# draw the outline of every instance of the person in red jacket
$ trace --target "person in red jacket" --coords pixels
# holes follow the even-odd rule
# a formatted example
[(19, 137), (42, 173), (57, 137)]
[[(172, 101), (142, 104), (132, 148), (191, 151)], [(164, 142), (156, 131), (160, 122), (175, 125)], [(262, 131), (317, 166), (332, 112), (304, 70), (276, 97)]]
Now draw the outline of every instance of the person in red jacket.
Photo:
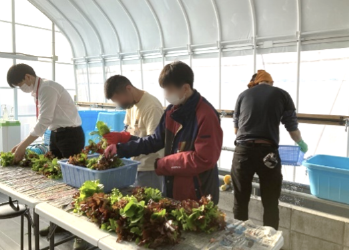
[(179, 200), (189, 199), (198, 200), (203, 196), (211, 195), (213, 202), (217, 204), (219, 199), (219, 186), (217, 162), (219, 158), (222, 146), (223, 134), (220, 124), (220, 117), (212, 105), (193, 88), (194, 74), (191, 68), (183, 62), (177, 61), (165, 66), (160, 75), (159, 80), (160, 87), (164, 88), (166, 99), (170, 103), (161, 119), (160, 123), (156, 129), (154, 134), (141, 138), (130, 138), (126, 132), (106, 134), (105, 138), (111, 143), (104, 153), (108, 155), (117, 153), (119, 157), (131, 157), (156, 152), (163, 148), (165, 149), (165, 156), (154, 163), (155, 173), (161, 176), (165, 176), (166, 191), (165, 196)]

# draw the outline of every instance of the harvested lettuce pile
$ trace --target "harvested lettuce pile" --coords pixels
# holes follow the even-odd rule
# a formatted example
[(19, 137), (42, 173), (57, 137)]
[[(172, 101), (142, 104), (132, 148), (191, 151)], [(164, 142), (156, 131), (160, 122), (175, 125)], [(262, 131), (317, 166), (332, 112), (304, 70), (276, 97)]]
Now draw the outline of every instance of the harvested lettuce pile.
[(102, 190), (99, 181), (88, 181), (83, 184), (78, 193), (74, 196), (74, 212), (79, 213), (88, 217), (92, 221), (99, 225), (101, 229), (114, 232), (118, 235), (118, 242), (125, 240), (128, 241), (135, 241), (139, 246), (143, 246), (149, 248), (155, 248), (167, 245), (174, 245), (180, 241), (181, 230), (187, 231), (202, 232), (210, 233), (225, 228), (225, 216), (211, 200), (210, 197), (202, 197), (201, 201), (186, 200), (181, 202), (170, 199), (163, 198), (160, 191), (156, 189), (139, 187), (134, 189), (131, 196), (125, 196), (117, 189), (113, 189), (111, 194), (105, 194)]
[[(24, 167), (30, 167), (34, 171), (44, 175), (49, 178), (54, 179), (58, 179), (62, 178), (62, 174), (60, 166), (58, 163), (58, 158), (57, 158), (49, 152), (44, 155), (40, 155), (32, 151), (27, 150), (24, 158), (20, 161), (18, 165)], [(0, 165), (4, 167), (14, 165), (14, 154), (10, 152), (6, 153), (0, 153)]]
[(89, 159), (86, 154), (83, 153), (69, 157), (68, 163), (77, 166), (86, 167), (93, 170), (106, 170), (108, 169), (120, 167), (124, 165), (123, 161), (119, 158), (116, 156), (107, 157), (103, 155), (101, 155), (97, 158), (91, 158)]
[(5, 167), (14, 165), (14, 154), (10, 152), (0, 152), (0, 166), (1, 166)]
[(50, 152), (49, 152), (44, 155), (40, 155), (34, 156), (32, 151), (31, 156), (31, 163), (30, 165), (32, 170), (42, 174), (51, 179), (58, 179), (62, 178), (62, 174), (60, 166), (58, 163), (58, 158), (57, 158)]

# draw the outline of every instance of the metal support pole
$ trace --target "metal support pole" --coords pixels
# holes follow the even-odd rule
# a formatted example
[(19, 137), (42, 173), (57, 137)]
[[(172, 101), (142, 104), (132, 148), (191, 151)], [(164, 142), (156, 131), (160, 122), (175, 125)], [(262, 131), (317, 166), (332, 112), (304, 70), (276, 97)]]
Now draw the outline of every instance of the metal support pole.
[[(301, 0), (297, 0), (297, 28), (296, 32), (297, 40), (297, 77), (296, 81), (297, 85), (296, 100), (296, 107), (298, 113), (299, 111), (299, 102), (300, 82), (300, 70), (301, 50)], [(293, 170), (293, 182), (297, 181), (296, 180), (296, 168), (294, 165)]]
[[(106, 81), (106, 77), (105, 66), (105, 60), (102, 56), (101, 60), (102, 58), (102, 72), (103, 76), (102, 77), (103, 81), (103, 85)], [(107, 100), (108, 99), (104, 98), (104, 101), (107, 102)]]
[[(165, 66), (165, 55), (166, 54), (162, 53), (162, 68), (166, 67)], [(163, 104), (165, 108), (166, 106), (166, 98), (164, 94), (164, 99), (163, 102), (164, 100)]]
[[(12, 52), (15, 53), (16, 53), (16, 37), (15, 18), (15, 0), (12, 0), (11, 3), (12, 14), (11, 19), (12, 23)], [(18, 120), (18, 92), (17, 88), (15, 88), (13, 89), (14, 101), (14, 116), (15, 120)], [(16, 63), (16, 59), (14, 57), (13, 59), (13, 65), (17, 64)]]
[(86, 62), (86, 71), (87, 79), (86, 77), (87, 81), (88, 95), (88, 101), (91, 102), (91, 95), (90, 88), (89, 73), (89, 67), (87, 59)]
[(297, 29), (296, 33), (297, 39), (297, 80), (296, 78), (297, 84), (297, 91), (296, 107), (298, 113), (299, 111), (299, 98), (300, 80), (300, 69), (301, 51), (301, 0), (297, 0)]
[(219, 60), (218, 63), (218, 76), (219, 92), (219, 102), (218, 106), (219, 104), (219, 109), (221, 109), (222, 104), (221, 95), (222, 97), (221, 92), (221, 66), (222, 56), (222, 52), (221, 48), (219, 48), (218, 59)]
[(345, 119), (345, 130), (347, 133), (347, 157), (349, 157), (349, 118), (347, 119)]
[(74, 101), (77, 102), (79, 101), (79, 93), (78, 89), (77, 76), (76, 72), (77, 68), (75, 62), (75, 60), (73, 65), (74, 69), (74, 74), (75, 82), (75, 86), (76, 92), (75, 90), (76, 94), (75, 92), (75, 97)]
[(347, 157), (349, 157), (349, 129), (347, 132)]
[[(54, 241), (55, 236), (54, 233), (53, 233), (50, 238), (49, 243), (49, 248), (50, 250), (54, 250), (55, 246)], [(54, 225), (51, 221), (50, 224), (50, 232), (54, 226)]]
[(143, 71), (143, 59), (141, 55), (139, 61), (140, 59), (140, 65), (141, 79), (141, 86), (142, 90), (144, 90), (144, 86)]
[(122, 75), (122, 58), (120, 55), (119, 61), (120, 75)]
[(252, 34), (253, 52), (253, 74), (256, 73), (256, 58), (257, 52), (256, 35), (257, 37), (256, 28), (256, 18), (255, 11), (254, 0), (249, 0), (250, 9), (251, 13), (252, 23)]
[(55, 50), (55, 25), (53, 21), (52, 23), (52, 79), (53, 81), (57, 80), (55, 78), (56, 73), (55, 70), (55, 63), (56, 59)]
[(39, 232), (39, 215), (35, 212), (35, 208), (34, 210), (34, 236), (35, 246), (35, 250), (39, 250), (40, 249)]

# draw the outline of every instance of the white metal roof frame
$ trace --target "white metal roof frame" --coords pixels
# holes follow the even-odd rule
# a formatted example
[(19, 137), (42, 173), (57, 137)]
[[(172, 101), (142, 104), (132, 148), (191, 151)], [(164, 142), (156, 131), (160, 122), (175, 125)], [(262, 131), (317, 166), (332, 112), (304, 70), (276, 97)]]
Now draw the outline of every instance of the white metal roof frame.
[(345, 0), (235, 0), (125, 0), (29, 0), (57, 24), (71, 42), (74, 52), (75, 61), (103, 59), (135, 58), (140, 59), (149, 55), (161, 57), (173, 53), (186, 51), (187, 54), (196, 53), (199, 48), (201, 52), (235, 50), (252, 49), (254, 54), (259, 53), (268, 53), (276, 51), (278, 47), (286, 47), (290, 51), (295, 51), (300, 41), (308, 46), (299, 49), (304, 50), (318, 49), (321, 43), (323, 48), (349, 47), (349, 2)]

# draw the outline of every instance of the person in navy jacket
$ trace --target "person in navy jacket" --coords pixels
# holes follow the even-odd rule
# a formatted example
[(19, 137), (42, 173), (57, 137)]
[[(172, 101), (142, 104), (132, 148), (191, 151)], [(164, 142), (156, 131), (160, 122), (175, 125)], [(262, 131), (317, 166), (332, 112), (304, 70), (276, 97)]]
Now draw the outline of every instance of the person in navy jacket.
[[(117, 153), (119, 157), (130, 157), (137, 156), (141, 154), (148, 154), (156, 152), (163, 148), (165, 149), (165, 155), (162, 159), (157, 159), (154, 165), (155, 171), (158, 175), (165, 176), (166, 190), (166, 196), (178, 200), (190, 199), (198, 200), (203, 196), (211, 195), (214, 203), (217, 204), (219, 199), (219, 186), (217, 162), (219, 158), (222, 146), (223, 134), (220, 124), (220, 117), (212, 105), (193, 88), (194, 74), (191, 68), (183, 62), (177, 61), (165, 66), (160, 75), (159, 80), (160, 87), (164, 88), (167, 101), (170, 103), (162, 117), (160, 122), (156, 129), (154, 134), (141, 138), (130, 138), (124, 134), (128, 132), (115, 133), (111, 136), (107, 134), (106, 139), (113, 142), (117, 141), (117, 144), (110, 144), (104, 153), (108, 155)], [(110, 140), (112, 136), (114, 140)]]

